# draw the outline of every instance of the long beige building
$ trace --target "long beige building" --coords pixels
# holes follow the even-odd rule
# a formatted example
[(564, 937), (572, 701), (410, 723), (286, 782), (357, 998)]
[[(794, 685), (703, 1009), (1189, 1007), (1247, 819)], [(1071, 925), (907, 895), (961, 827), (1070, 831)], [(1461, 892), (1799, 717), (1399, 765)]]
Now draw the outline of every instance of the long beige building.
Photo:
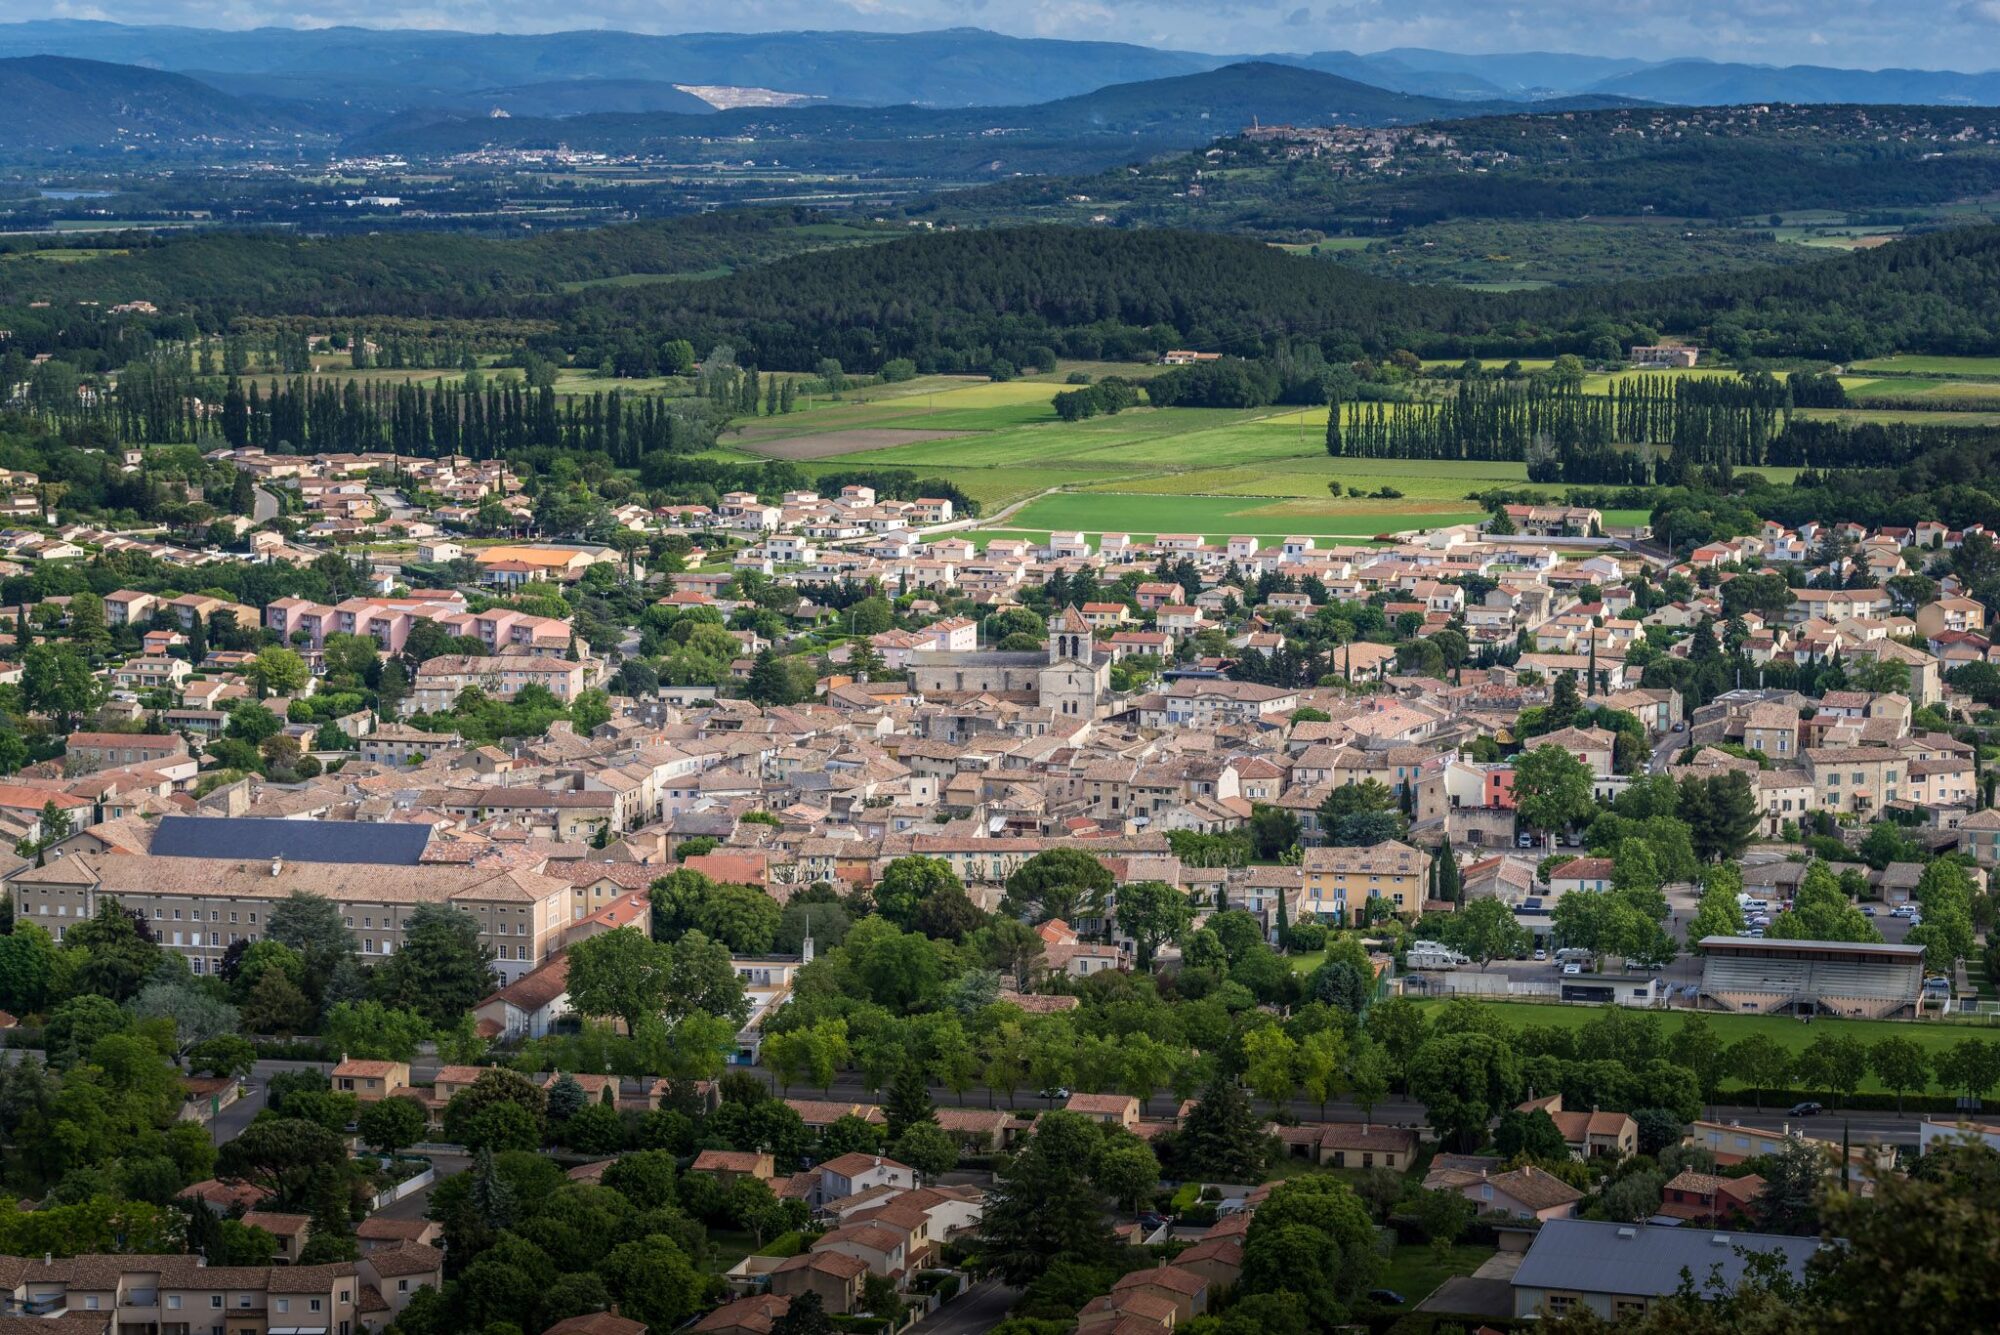
[(561, 945), (574, 916), (572, 877), (552, 873), (545, 862), (472, 864), (361, 865), (125, 854), (78, 854), (18, 871), (9, 880), (17, 912), (60, 939), (68, 927), (93, 915), (107, 896), (145, 916), (157, 941), (185, 956), (196, 975), (215, 972), (226, 949), (238, 939), (260, 940), (272, 909), (295, 891), (308, 891), (334, 901), (359, 943), (364, 964), (399, 951), (408, 914), (420, 902), (446, 905), (472, 914), (503, 982), (512, 982), (533, 970)]
[(309, 1266), (209, 1266), (194, 1255), (88, 1254), (65, 1258), (0, 1256), (0, 1311), (11, 1317), (106, 1314), (121, 1335), (266, 1335), (283, 1330), (305, 1335), (354, 1335), (382, 1328), (400, 1314), (420, 1287), (441, 1288), (442, 1251), (409, 1242), (400, 1247), (372, 1252), (358, 1261)]

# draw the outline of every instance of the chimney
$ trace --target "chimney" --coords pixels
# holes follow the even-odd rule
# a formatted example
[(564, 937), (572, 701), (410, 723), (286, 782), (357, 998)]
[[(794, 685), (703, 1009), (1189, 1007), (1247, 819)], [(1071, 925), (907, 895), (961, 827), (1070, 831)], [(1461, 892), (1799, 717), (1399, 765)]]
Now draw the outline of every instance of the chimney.
[(44, 1263), (45, 1267), (52, 1266), (52, 1253), (45, 1251), (44, 1258)]
[(274, 855), (271, 861), (270, 874), (274, 878), (280, 875), (283, 865), (282, 855)]

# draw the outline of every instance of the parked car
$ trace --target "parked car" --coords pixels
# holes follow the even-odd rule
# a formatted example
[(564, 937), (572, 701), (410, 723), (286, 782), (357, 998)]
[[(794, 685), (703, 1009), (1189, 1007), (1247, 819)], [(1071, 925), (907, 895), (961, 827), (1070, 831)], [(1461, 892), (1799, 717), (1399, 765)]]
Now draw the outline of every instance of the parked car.
[(1576, 976), (1583, 974), (1583, 969), (1580, 964), (1572, 962), (1562, 966), (1562, 971), (1565, 976)]
[(1870, 904), (1865, 904), (1860, 906), (1860, 911), (1863, 916), (1873, 918), (1877, 914), (1874, 906)]
[(1139, 1222), (1149, 1230), (1157, 1229), (1172, 1222), (1172, 1217), (1155, 1212), (1147, 1212), (1139, 1216)]
[(1684, 720), (1678, 720), (1673, 723), (1672, 732), (1679, 733), (1686, 731), (1686, 724)]
[(1072, 1092), (1066, 1087), (1053, 1087), (1041, 1090), (1038, 1096), (1049, 1101), (1066, 1101), (1072, 1096)]
[(1533, 960), (1538, 961), (1545, 961), (1547, 957), (1546, 949), (1538, 947), (1533, 952)]
[(1910, 928), (1921, 926), (1923, 921), (1921, 913), (1913, 912), (1910, 916), (1907, 921)]
[(1911, 905), (1904, 904), (1896, 906), (1891, 912), (1891, 917), (1896, 918), (1907, 918), (1913, 916), (1914, 910)]
[(1517, 837), (1517, 846), (1524, 849), (1536, 847), (1536, 842), (1534, 837), (1531, 833), (1522, 832)]
[(1368, 1291), (1366, 1296), (1369, 1301), (1388, 1306), (1399, 1306), (1404, 1304), (1406, 1300), (1399, 1292), (1385, 1288), (1376, 1288)]
[(1819, 1115), (1823, 1110), (1822, 1105), (1813, 1101), (1805, 1101), (1793, 1105), (1788, 1111), (1787, 1115), (1794, 1117), (1805, 1117)]

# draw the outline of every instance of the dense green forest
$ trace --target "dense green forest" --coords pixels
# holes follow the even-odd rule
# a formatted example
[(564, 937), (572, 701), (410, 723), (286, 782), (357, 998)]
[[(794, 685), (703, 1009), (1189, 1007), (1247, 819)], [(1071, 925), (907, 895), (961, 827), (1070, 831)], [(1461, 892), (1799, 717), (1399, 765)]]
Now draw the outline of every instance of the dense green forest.
[[(444, 233), (398, 232), (324, 240), (279, 232), (212, 232), (175, 236), (127, 232), (101, 242), (130, 252), (79, 263), (0, 264), (0, 305), (16, 335), (75, 322), (53, 306), (89, 300), (108, 304), (142, 298), (167, 311), (190, 314), (203, 328), (218, 329), (237, 316), (302, 315), (342, 318), (358, 314), (454, 319), (499, 316), (551, 319), (582, 299), (566, 295), (564, 285), (634, 274), (699, 273), (753, 264), (863, 234), (851, 225), (832, 238), (813, 225), (817, 216), (805, 210), (750, 210), (594, 229), (563, 230), (503, 239)], [(24, 309), (36, 299), (53, 303), (48, 310)]]
[[(144, 335), (166, 340), (256, 317), (435, 320), (508, 318), (547, 353), (600, 355), (629, 341), (689, 340), (698, 350), (730, 343), (740, 365), (803, 373), (830, 356), (857, 370), (906, 356), (924, 370), (985, 370), (1001, 360), (1044, 365), (1047, 351), (1075, 357), (1139, 358), (1176, 344), (1256, 356), (1304, 339), (1318, 343), (1328, 361), (1347, 361), (1406, 348), (1424, 356), (1588, 354), (1603, 357), (1666, 332), (1693, 336), (1726, 354), (1839, 362), (1888, 352), (1989, 353), (2000, 349), (2000, 229), (1958, 228), (1822, 262), (1698, 278), (1504, 294), (1401, 284), (1294, 257), (1252, 240), (1191, 232), (1048, 227), (921, 233), (878, 244), (796, 253), (829, 240), (808, 214), (761, 211), (502, 240), (418, 233), (320, 241), (280, 235), (212, 233), (137, 244), (133, 252), (69, 265), (0, 264), (0, 308), (14, 332), (9, 348), (27, 354)], [(589, 285), (590, 278), (712, 270), (723, 256), (746, 266), (720, 278)], [(158, 316), (78, 315), (69, 302), (140, 299), (161, 307)], [(63, 304), (33, 310), (34, 298)]]
[(2000, 347), (2000, 229), (1964, 228), (1815, 264), (1679, 281), (1504, 294), (1405, 285), (1301, 261), (1251, 240), (1187, 233), (1033, 228), (917, 237), (876, 247), (792, 259), (713, 281), (630, 288), (604, 293), (605, 313), (577, 313), (675, 331), (696, 341), (731, 340), (744, 361), (775, 369), (806, 369), (826, 355), (863, 368), (899, 356), (942, 369), (983, 367), (997, 356), (1028, 363), (1039, 346), (1075, 357), (1119, 356), (1170, 342), (1249, 355), (1300, 337), (1319, 341), (1331, 361), (1407, 348), (1425, 356), (1547, 354), (1650, 341), (1661, 330), (1696, 335), (1731, 355), (1787, 356), (1836, 362), (1896, 350), (1979, 353)]

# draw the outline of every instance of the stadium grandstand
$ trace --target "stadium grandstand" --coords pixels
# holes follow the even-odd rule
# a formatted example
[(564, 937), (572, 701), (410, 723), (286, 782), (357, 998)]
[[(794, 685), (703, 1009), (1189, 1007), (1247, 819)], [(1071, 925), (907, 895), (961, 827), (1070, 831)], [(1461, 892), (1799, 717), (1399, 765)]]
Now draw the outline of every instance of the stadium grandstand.
[(1701, 996), (1724, 1010), (1740, 1013), (1817, 1013), (1850, 1018), (1880, 1018), (1917, 1013), (1924, 979), (1922, 946), (1713, 936), (1699, 942), (1704, 956)]

